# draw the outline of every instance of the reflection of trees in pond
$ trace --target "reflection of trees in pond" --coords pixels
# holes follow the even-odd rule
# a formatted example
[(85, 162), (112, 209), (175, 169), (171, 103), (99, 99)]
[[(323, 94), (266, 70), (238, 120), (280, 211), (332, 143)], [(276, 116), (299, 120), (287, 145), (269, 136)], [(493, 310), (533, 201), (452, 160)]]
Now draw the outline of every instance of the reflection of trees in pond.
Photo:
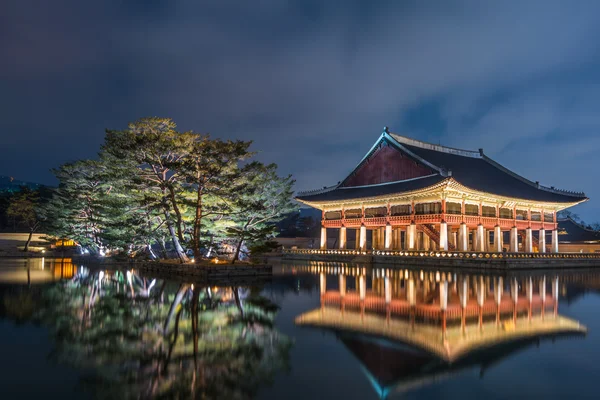
[(149, 283), (117, 272), (109, 278), (92, 275), (56, 285), (44, 292), (43, 299), (47, 306), (39, 312), (39, 319), (54, 330), (56, 338), (56, 356), (59, 360), (92, 372), (84, 381), (101, 398), (146, 398), (150, 397), (185, 398), (252, 398), (262, 384), (268, 384), (277, 371), (287, 369), (290, 341), (274, 329), (273, 320), (278, 307), (258, 294), (258, 290), (239, 288), (212, 288), (183, 283), (179, 287), (158, 283), (154, 291), (142, 289)]

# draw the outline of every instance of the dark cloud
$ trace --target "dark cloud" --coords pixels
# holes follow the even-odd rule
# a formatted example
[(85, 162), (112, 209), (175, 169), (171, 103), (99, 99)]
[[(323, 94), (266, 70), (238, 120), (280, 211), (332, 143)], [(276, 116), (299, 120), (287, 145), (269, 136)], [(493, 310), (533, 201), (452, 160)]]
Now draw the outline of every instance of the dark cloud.
[[(95, 155), (106, 127), (120, 128), (140, 116), (155, 115), (174, 117), (182, 129), (210, 132), (215, 136), (253, 139), (264, 160), (278, 162), (283, 172), (295, 174), (300, 190), (335, 183), (352, 169), (385, 126), (422, 139), (467, 148), (485, 147), (487, 153), (532, 179), (569, 189), (585, 190), (591, 197), (600, 199), (600, 192), (589, 177), (600, 145), (597, 133), (600, 123), (596, 110), (599, 98), (598, 46), (600, 2), (583, 0), (570, 5), (562, 1), (479, 2), (475, 1), (422, 2), (316, 1), (108, 1), (103, 2), (7, 0), (0, 11), (0, 101), (3, 156), (0, 160), (0, 173), (52, 183), (48, 169), (70, 159)], [(594, 219), (600, 208), (595, 200), (581, 209), (584, 216)]]

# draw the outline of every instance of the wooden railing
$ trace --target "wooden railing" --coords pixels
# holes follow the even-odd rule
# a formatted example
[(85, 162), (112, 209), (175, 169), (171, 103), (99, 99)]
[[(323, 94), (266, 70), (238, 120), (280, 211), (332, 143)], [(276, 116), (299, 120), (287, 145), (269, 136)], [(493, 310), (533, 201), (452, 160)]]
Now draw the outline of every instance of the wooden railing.
[(322, 220), (323, 226), (330, 228), (338, 228), (344, 226), (354, 228), (358, 228), (363, 224), (369, 227), (379, 227), (384, 226), (389, 223), (394, 226), (403, 226), (411, 224), (413, 221), (417, 224), (437, 224), (444, 221), (451, 225), (456, 225), (464, 222), (471, 228), (481, 224), (487, 229), (492, 229), (498, 224), (504, 231), (516, 226), (520, 231), (529, 228), (536, 230), (542, 229), (551, 230), (555, 229), (556, 224), (552, 222), (548, 222), (508, 219), (467, 215), (445, 214), (426, 214), (424, 215), (405, 215), (382, 217), (360, 218), (350, 218), (338, 220)]

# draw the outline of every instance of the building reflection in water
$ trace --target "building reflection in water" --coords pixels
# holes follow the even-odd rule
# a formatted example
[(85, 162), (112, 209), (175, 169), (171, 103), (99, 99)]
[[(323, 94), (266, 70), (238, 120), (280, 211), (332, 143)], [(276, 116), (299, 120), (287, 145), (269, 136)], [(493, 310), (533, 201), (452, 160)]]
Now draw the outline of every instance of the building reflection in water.
[(319, 275), (320, 307), (296, 317), (296, 324), (334, 330), (345, 346), (356, 356), (374, 388), (381, 397), (386, 397), (390, 392), (405, 391), (478, 364), (483, 372), (485, 366), (544, 338), (584, 335), (587, 329), (579, 323), (558, 313), (561, 275), (557, 272), (480, 273), (436, 270), (372, 268), (338, 263), (318, 263), (292, 267), (293, 269)]
[(69, 279), (73, 278), (81, 267), (74, 264), (71, 258), (42, 258), (2, 259), (2, 268), (0, 268), (0, 284), (37, 284), (53, 282), (63, 279)]

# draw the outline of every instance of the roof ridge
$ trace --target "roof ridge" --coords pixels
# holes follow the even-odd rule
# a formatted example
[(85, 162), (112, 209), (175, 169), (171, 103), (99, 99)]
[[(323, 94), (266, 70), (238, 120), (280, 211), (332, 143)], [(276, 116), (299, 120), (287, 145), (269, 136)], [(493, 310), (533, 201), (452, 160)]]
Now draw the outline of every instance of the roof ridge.
[(396, 133), (389, 133), (394, 139), (401, 143), (425, 149), (457, 155), (474, 158), (482, 158), (483, 154), (483, 150), (479, 149), (478, 151), (461, 149), (431, 143), (423, 141), (400, 135)]
[(327, 187), (320, 189), (303, 191), (299, 191), (296, 195), (296, 197), (300, 196), (313, 195), (325, 193), (332, 191), (338, 188), (340, 184), (338, 184)]
[(582, 223), (579, 222), (575, 220), (569, 216), (568, 216), (563, 220), (567, 220), (570, 221), (580, 228), (589, 232), (598, 233), (600, 233), (600, 231), (595, 230), (587, 227)]
[(426, 175), (413, 178), (409, 178), (395, 181), (379, 183), (375, 184), (364, 185), (356, 186), (348, 186), (340, 187), (340, 190), (349, 189), (359, 188), (370, 187), (381, 186), (399, 183), (411, 181), (428, 178), (436, 176), (441, 176), (441, 175), (437, 173), (433, 173), (433, 174)]

